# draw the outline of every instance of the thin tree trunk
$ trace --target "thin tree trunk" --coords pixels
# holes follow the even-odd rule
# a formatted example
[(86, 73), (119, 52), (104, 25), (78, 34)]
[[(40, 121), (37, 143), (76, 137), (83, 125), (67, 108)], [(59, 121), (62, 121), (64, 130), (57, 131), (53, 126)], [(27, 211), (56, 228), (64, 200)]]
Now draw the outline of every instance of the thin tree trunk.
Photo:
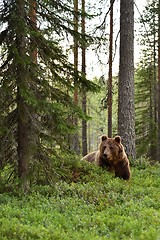
[[(78, 41), (75, 36), (74, 39), (74, 67), (75, 69), (74, 84), (75, 89), (74, 94), (74, 102), (77, 106), (78, 104), (78, 92), (77, 79), (78, 63)], [(77, 129), (73, 137), (73, 149), (78, 155), (80, 154), (79, 137), (78, 131)], [(74, 31), (77, 32), (78, 32), (78, 0), (74, 0)], [(78, 126), (78, 119), (75, 115), (73, 118), (73, 122), (75, 126)]]
[[(74, 97), (74, 101), (78, 106), (78, 97), (77, 82), (77, 75), (76, 73), (78, 69), (78, 41), (76, 37), (74, 37), (74, 63), (75, 73), (74, 82), (75, 88)], [(78, 32), (78, 0), (74, 0), (74, 31), (77, 32)]]
[[(87, 153), (87, 123), (85, 119), (83, 119), (82, 122), (82, 154), (84, 157)], [(85, 44), (84, 46), (85, 42), (84, 40), (82, 47), (82, 72), (85, 77), (86, 74), (86, 53)], [(82, 22), (81, 24), (82, 28), (82, 32), (83, 38), (85, 41), (85, 0), (82, 0)], [(82, 91), (82, 109), (85, 114), (87, 113), (86, 107), (87, 101), (86, 92), (84, 88)]]
[[(87, 127), (88, 131), (88, 152), (91, 152), (91, 124), (89, 120), (88, 125), (88, 129)], [(90, 100), (88, 97), (88, 106), (87, 108), (88, 112), (89, 117), (90, 115)]]
[(121, 136), (123, 140), (123, 143), (126, 149), (127, 154), (132, 157), (135, 158), (136, 153), (135, 148), (135, 121), (134, 98), (134, 0), (121, 0), (120, 3), (120, 58), (119, 75), (118, 98), (118, 132)]
[(159, 162), (160, 160), (160, 0), (159, 0), (159, 4), (158, 17), (158, 22), (159, 26), (158, 31), (158, 141), (157, 154)]
[(113, 0), (110, 0), (111, 9), (110, 10), (110, 29), (109, 46), (109, 71), (108, 88), (108, 136), (111, 137), (112, 137), (112, 56), (113, 40), (113, 4)]
[(158, 109), (157, 96), (157, 49), (156, 44), (157, 46), (157, 41), (156, 34), (157, 36), (156, 27), (155, 18), (154, 20), (154, 74), (153, 81), (154, 79), (153, 84), (153, 93), (154, 109), (154, 122), (156, 127), (157, 125), (157, 121), (158, 113), (157, 115), (158, 110), (157, 107)]
[[(150, 119), (149, 128), (150, 136), (154, 136), (155, 130), (155, 124), (154, 113), (155, 107), (154, 96), (155, 92), (154, 91), (155, 81), (154, 70), (152, 66), (151, 66), (149, 70), (149, 74), (150, 88), (150, 107), (149, 111)], [(156, 142), (154, 137), (151, 137), (150, 144), (150, 155), (151, 159), (156, 159), (156, 147), (155, 142)]]

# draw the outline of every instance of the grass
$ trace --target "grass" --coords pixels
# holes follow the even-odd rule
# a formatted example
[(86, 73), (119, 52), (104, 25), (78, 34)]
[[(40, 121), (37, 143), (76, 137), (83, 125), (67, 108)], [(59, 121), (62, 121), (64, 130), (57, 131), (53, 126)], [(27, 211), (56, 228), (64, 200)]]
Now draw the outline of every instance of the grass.
[(87, 174), (81, 174), (77, 182), (72, 182), (68, 183), (64, 181), (60, 181), (51, 186), (35, 186), (30, 193), (25, 195), (21, 193), (0, 193), (0, 232), (1, 240), (13, 239), (38, 239), (67, 240), (71, 239), (80, 240), (103, 240), (107, 239), (116, 240), (122, 239), (149, 240), (160, 240), (160, 234), (160, 165), (154, 166), (132, 167), (132, 177), (130, 181), (125, 181), (118, 178), (114, 178), (111, 174), (101, 169), (94, 166), (88, 166)]

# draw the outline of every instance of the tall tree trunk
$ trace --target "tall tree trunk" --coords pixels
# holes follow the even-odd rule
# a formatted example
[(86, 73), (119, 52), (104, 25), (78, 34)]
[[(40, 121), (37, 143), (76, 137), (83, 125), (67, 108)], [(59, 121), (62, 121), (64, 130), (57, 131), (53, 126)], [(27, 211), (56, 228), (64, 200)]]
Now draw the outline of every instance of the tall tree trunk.
[[(78, 63), (78, 41), (75, 35), (74, 40), (74, 67), (75, 69), (74, 84), (75, 89), (74, 94), (74, 102), (77, 106), (78, 104), (78, 92), (77, 79)], [(78, 131), (77, 129), (73, 137), (73, 149), (78, 155), (80, 154), (80, 150), (79, 137)], [(74, 31), (77, 32), (78, 32), (78, 0), (74, 0)], [(75, 126), (78, 126), (78, 119), (75, 115), (73, 118), (73, 122)]]
[(108, 88), (108, 136), (111, 137), (112, 137), (112, 54), (113, 48), (112, 50), (113, 46), (113, 0), (110, 0), (111, 9), (110, 10), (110, 29), (109, 46), (109, 71)]
[(151, 67), (149, 75), (150, 83), (150, 121), (150, 155), (151, 159), (156, 160), (157, 156), (157, 137), (156, 133), (157, 123), (157, 72), (156, 67), (157, 63), (156, 56), (156, 41), (157, 43), (156, 35), (157, 35), (156, 31), (156, 27), (155, 18), (153, 19), (154, 23), (154, 27), (153, 31), (154, 43), (153, 49), (154, 51), (154, 55), (153, 60), (154, 58), (153, 65)]
[(28, 176), (29, 166), (29, 161), (31, 160), (32, 156), (30, 149), (31, 149), (30, 140), (31, 126), (31, 122), (29, 116), (29, 108), (25, 100), (24, 93), (27, 89), (27, 71), (25, 59), (26, 57), (26, 52), (25, 31), (24, 23), (25, 15), (25, 1), (23, 0), (16, 0), (17, 8), (21, 22), (22, 26), (16, 34), (17, 34), (17, 48), (19, 56), (19, 62), (17, 66), (17, 108), (18, 118), (17, 137), (17, 141), (18, 163), (18, 175), (22, 182), (25, 189), (28, 187), (27, 174)]
[(127, 154), (135, 158), (136, 154), (135, 147), (135, 121), (134, 98), (134, 0), (121, 0), (120, 3), (120, 61), (119, 70), (118, 103), (118, 132), (121, 136), (123, 140), (123, 143), (126, 149)]
[[(85, 39), (85, 0), (82, 0), (82, 20), (81, 24), (82, 28), (83, 41), (82, 50), (82, 72), (85, 77), (86, 73), (86, 56)], [(84, 118), (82, 121), (82, 154), (84, 157), (87, 153), (87, 122)], [(87, 100), (85, 88), (82, 91), (82, 109), (85, 114), (87, 113), (86, 104), (87, 106)]]
[(157, 153), (158, 159), (160, 162), (160, 0), (159, 1), (158, 16), (158, 28), (159, 26), (158, 31), (158, 142)]
[[(37, 74), (37, 54), (38, 56), (37, 47), (33, 36), (30, 36), (30, 57), (31, 61), (30, 72), (30, 81), (32, 82), (32, 86), (36, 84)], [(30, 2), (30, 9), (29, 14), (31, 29), (32, 27), (31, 32), (35, 32), (36, 34), (37, 28), (37, 23), (36, 6), (37, 8), (36, 0), (29, 0)], [(34, 156), (37, 150), (38, 141), (37, 132), (33, 126), (32, 128), (31, 136), (32, 148), (32, 152), (33, 156)], [(30, 106), (30, 115), (32, 119), (32, 122), (34, 122), (34, 126), (37, 121), (37, 115), (33, 107)]]

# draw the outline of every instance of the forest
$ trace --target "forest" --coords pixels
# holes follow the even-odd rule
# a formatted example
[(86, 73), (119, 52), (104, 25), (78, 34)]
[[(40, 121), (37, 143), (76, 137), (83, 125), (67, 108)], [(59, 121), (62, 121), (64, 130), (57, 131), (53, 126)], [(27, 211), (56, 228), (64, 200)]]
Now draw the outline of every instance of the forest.
[[(100, 0), (96, 1), (74, 0), (0, 0), (0, 7), (0, 123), (0, 206), (1, 210), (0, 229), (1, 239), (61, 239), (65, 240), (72, 239), (114, 239), (139, 239), (158, 240), (160, 236), (159, 226), (160, 222), (159, 198), (160, 194), (158, 190), (160, 182), (160, 102), (160, 0), (148, 0), (141, 12), (138, 1), (130, 0)], [(88, 152), (97, 151), (100, 137), (104, 134), (111, 138), (117, 135), (121, 136), (125, 150), (130, 162), (131, 172), (131, 179), (127, 181), (117, 178), (106, 170), (81, 160)], [(135, 63), (135, 35), (141, 50), (138, 63)], [(134, 28), (138, 21), (139, 29)], [(138, 12), (138, 18), (134, 17)]]

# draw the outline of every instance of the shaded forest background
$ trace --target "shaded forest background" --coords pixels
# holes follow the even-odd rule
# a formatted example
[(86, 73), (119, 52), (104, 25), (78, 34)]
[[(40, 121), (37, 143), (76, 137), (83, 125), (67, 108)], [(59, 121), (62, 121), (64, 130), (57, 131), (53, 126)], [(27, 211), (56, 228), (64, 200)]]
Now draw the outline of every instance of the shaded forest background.
[[(65, 175), (64, 170), (70, 163), (75, 167), (77, 159), (88, 152), (97, 149), (99, 136), (104, 133), (113, 136), (120, 133), (118, 109), (119, 99), (119, 76), (112, 77), (112, 63), (115, 59), (112, 55), (117, 48), (111, 38), (111, 34), (118, 36), (119, 32), (114, 32), (114, 9), (116, 9), (116, 1), (100, 1), (96, 3), (81, 1), (60, 1), (22, 0), (8, 1), (2, 0), (0, 7), (0, 21), (1, 25), (0, 40), (0, 95), (1, 99), (0, 106), (0, 160), (1, 174), (6, 174), (8, 180), (13, 180), (16, 176), (27, 187), (29, 178), (33, 181), (49, 181), (60, 174)], [(134, 70), (135, 92), (134, 104), (135, 112), (130, 112), (133, 116), (135, 128), (134, 140), (136, 144), (136, 153), (137, 158), (143, 157), (159, 161), (159, 146), (160, 138), (159, 134), (160, 121), (159, 104), (160, 98), (158, 88), (160, 80), (160, 43), (160, 18), (159, 1), (150, 0), (140, 16), (141, 30), (139, 41), (143, 49), (139, 63)], [(89, 51), (93, 51), (99, 60), (98, 65), (105, 64), (108, 77), (103, 76), (90, 79), (86, 64), (86, 56)], [(94, 25), (97, 17), (101, 20), (100, 24)], [(124, 140), (124, 146), (128, 140), (126, 136)], [(134, 158), (135, 154), (128, 154)], [(111, 23), (106, 23), (109, 18)]]

